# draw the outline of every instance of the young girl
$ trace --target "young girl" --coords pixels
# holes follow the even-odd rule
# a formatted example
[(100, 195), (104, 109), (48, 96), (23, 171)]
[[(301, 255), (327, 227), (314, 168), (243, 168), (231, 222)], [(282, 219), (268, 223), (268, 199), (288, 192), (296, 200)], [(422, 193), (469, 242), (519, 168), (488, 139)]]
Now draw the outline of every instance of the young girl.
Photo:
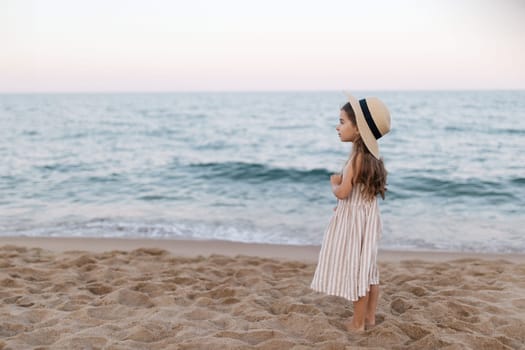
[(375, 326), (375, 315), (379, 293), (379, 274), (377, 266), (377, 251), (382, 229), (380, 214), (376, 198), (379, 193), (384, 200), (387, 173), (382, 160), (379, 158), (378, 139), (390, 131), (390, 115), (388, 109), (379, 99), (372, 97), (357, 101), (353, 96), (348, 96), (349, 100), (341, 109), (339, 123), (336, 129), (342, 142), (352, 142), (353, 146), (349, 159), (344, 167), (342, 174), (333, 174), (330, 179), (332, 191), (338, 199), (337, 206), (325, 233), (316, 270), (310, 288), (320, 292), (345, 298), (353, 302), (354, 312), (352, 320), (344, 323), (348, 331), (364, 331), (366, 327)]

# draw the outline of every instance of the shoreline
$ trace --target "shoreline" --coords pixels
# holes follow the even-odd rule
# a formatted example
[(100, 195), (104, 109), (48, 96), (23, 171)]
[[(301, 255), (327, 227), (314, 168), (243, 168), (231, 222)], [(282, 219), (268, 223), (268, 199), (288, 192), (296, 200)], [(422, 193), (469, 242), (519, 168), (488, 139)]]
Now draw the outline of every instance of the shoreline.
[[(0, 241), (0, 246), (10, 245), (21, 246), (29, 248), (40, 248), (57, 253), (68, 251), (85, 251), (95, 253), (101, 253), (115, 250), (130, 251), (143, 248), (156, 248), (163, 249), (176, 256), (185, 257), (192, 257), (218, 255), (233, 257), (240, 255), (257, 257), (301, 261), (311, 263), (317, 261), (320, 245), (293, 245), (239, 242), (220, 240), (164, 239), (84, 237), (39, 237), (17, 236), (1, 236)], [(463, 252), (398, 250), (380, 249), (378, 258), (380, 262), (398, 262), (404, 260), (422, 260), (430, 262), (442, 262), (450, 260), (465, 259), (504, 260), (511, 262), (525, 262), (525, 254), (509, 253), (510, 254), (494, 253)]]

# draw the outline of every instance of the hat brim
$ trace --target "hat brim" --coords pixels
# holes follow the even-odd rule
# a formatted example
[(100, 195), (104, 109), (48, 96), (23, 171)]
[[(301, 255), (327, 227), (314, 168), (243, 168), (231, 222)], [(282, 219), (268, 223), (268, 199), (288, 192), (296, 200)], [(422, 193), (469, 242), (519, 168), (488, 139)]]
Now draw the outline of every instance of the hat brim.
[(356, 117), (356, 120), (359, 133), (368, 150), (369, 150), (376, 159), (379, 159), (379, 150), (378, 143), (372, 132), (369, 127), (366, 121), (358, 100), (348, 93), (345, 93), (352, 108)]

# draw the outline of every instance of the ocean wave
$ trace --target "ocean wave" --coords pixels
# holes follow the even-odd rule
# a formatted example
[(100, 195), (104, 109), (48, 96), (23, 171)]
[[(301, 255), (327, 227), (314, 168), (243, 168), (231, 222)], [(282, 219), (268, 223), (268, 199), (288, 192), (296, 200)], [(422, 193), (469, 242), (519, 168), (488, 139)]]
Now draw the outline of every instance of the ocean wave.
[(510, 180), (511, 183), (517, 185), (525, 185), (525, 178), (521, 177), (517, 177), (519, 178), (514, 178)]
[(264, 228), (258, 227), (248, 220), (219, 221), (189, 220), (142, 220), (138, 218), (130, 219), (100, 217), (91, 219), (78, 221), (53, 222), (31, 226), (26, 223), (19, 223), (11, 227), (0, 227), (0, 237), (5, 236), (50, 237), (82, 237), (144, 239), (211, 239), (251, 243), (298, 244), (315, 244), (306, 237), (299, 235), (290, 227), (283, 225), (276, 225)]
[(503, 134), (516, 135), (520, 136), (525, 135), (525, 129), (512, 129), (509, 128), (505, 129), (493, 129), (491, 133), (496, 134)]
[(198, 176), (205, 179), (211, 179), (224, 178), (235, 181), (243, 181), (255, 183), (260, 183), (272, 181), (291, 181), (305, 183), (317, 183), (323, 181), (327, 181), (332, 173), (325, 169), (320, 169), (304, 170), (293, 168), (279, 168), (257, 163), (228, 162), (222, 163), (210, 163), (192, 164), (191, 168), (198, 170)]
[(516, 178), (506, 179), (499, 181), (490, 181), (477, 178), (465, 179), (448, 179), (423, 176), (407, 176), (395, 180), (395, 182), (388, 188), (393, 190), (392, 192), (401, 197), (410, 196), (410, 193), (421, 193), (432, 194), (432, 196), (451, 198), (456, 197), (476, 197), (489, 198), (502, 201), (509, 200), (517, 200), (515, 192), (516, 185), (521, 185), (525, 183), (524, 178)]

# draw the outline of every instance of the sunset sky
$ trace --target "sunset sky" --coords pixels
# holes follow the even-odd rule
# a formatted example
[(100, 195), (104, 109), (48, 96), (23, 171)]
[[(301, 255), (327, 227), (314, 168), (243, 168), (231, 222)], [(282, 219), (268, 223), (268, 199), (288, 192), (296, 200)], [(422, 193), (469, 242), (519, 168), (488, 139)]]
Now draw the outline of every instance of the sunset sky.
[(257, 1), (225, 0), (160, 1), (106, 0), (77, 1), (73, 0), (0, 0), (0, 92), (110, 92), (294, 90), (387, 89), (525, 89), (525, 1), (515, 0), (418, 0), (321, 1), (273, 0)]

